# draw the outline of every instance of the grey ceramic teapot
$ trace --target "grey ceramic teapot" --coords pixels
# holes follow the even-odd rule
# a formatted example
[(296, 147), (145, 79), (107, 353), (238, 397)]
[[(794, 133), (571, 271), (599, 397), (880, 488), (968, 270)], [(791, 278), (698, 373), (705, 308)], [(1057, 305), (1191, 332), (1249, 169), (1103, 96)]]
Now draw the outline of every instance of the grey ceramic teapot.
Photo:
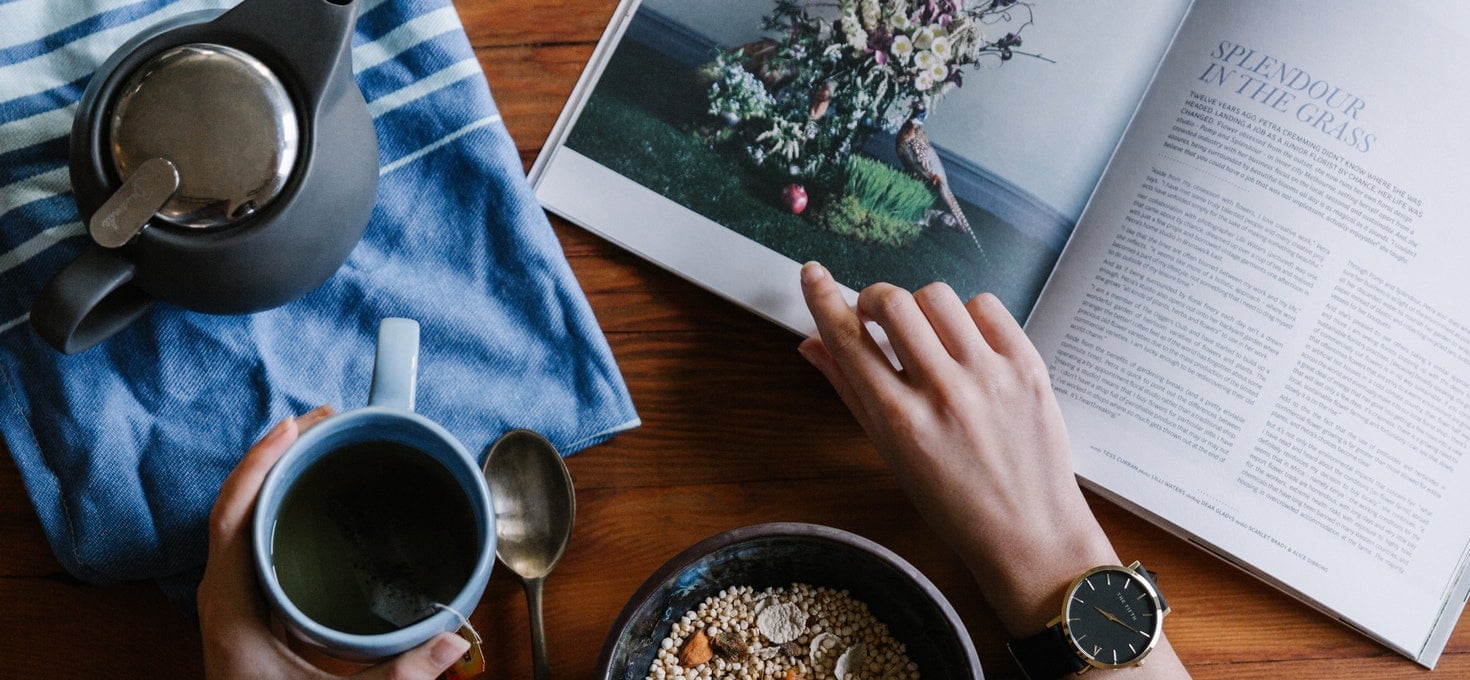
[(282, 305), (314, 289), (336, 271), (362, 236), (372, 209), (378, 178), (378, 150), (372, 120), (351, 68), (351, 38), (357, 10), (354, 0), (246, 0), (231, 10), (190, 13), (151, 28), (120, 47), (93, 76), (78, 108), (70, 140), (70, 176), (79, 212), (93, 241), (40, 291), (31, 311), (31, 324), (46, 342), (66, 353), (80, 352), (113, 335), (143, 314), (156, 299), (213, 315), (249, 313)]

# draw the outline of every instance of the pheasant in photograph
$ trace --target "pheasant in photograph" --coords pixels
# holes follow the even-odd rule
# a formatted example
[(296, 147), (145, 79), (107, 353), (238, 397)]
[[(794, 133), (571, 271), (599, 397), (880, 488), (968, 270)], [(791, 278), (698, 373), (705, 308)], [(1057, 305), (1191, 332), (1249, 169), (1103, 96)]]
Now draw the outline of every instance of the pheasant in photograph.
[(943, 166), (924, 129), (924, 112), (920, 111), (906, 121), (899, 130), (896, 140), (897, 153), (905, 169), (937, 190), (958, 226), (980, 246), (956, 198), (949, 187)]

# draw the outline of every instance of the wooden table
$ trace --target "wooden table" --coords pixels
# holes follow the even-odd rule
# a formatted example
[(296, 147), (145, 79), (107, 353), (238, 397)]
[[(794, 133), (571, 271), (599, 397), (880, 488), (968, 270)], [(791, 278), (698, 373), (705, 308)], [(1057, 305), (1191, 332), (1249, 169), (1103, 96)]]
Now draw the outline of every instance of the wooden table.
[[(794, 352), (798, 338), (575, 227), (552, 221), (620, 364), (644, 423), (641, 428), (569, 459), (578, 494), (577, 527), (570, 548), (546, 587), (548, 643), (557, 678), (589, 677), (608, 628), (629, 596), (654, 569), (689, 544), (723, 530), (766, 521), (813, 521), (860, 533), (891, 548), (920, 568), (943, 589), (966, 621), (990, 677), (1013, 677), (1017, 674), (1003, 647), (1003, 633), (956, 558), (926, 529), (829, 386)], [(202, 674), (197, 626), (147, 582), (101, 588), (80, 583), (63, 573), (47, 546), (12, 459), (4, 454), (0, 463), (0, 677), (187, 678)], [(1090, 499), (1124, 558), (1138, 558), (1160, 572), (1175, 612), (1168, 622), (1169, 636), (1197, 678), (1406, 678), (1426, 675), (1422, 668), (1100, 499)], [(617, 3), (613, 0), (458, 0), (464, 23), (527, 167), (533, 160)], [(487, 640), (492, 678), (530, 678), (529, 639), (523, 593), (509, 576), (498, 573), (472, 619)], [(1435, 676), (1470, 677), (1470, 626), (1461, 621)]]

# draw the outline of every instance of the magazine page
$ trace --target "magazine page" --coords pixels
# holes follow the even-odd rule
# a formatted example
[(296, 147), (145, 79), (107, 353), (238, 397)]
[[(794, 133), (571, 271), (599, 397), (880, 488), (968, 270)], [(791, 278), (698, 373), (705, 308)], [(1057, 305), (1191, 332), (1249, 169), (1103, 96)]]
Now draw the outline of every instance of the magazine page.
[(1045, 356), (1067, 418), (1080, 476), (1106, 494), (1122, 499), (1426, 665), (1434, 664), (1465, 601), (1470, 499), (1470, 296), (1466, 296), (1469, 198), (1464, 110), (1470, 110), (1470, 83), (1457, 72), (1470, 56), (1465, 5), (1200, 0), (1191, 10), (1027, 328)]
[(947, 281), (963, 296), (995, 291), (1020, 319), (1025, 319), (1188, 4), (1183, 0), (1151, 0), (1122, 9), (1093, 4), (884, 0), (797, 1), (649, 0), (624, 4), (531, 175), (546, 208), (800, 333), (813, 328), (800, 296), (797, 271), (803, 261), (821, 260), (850, 291), (884, 279), (913, 290), (936, 279)]

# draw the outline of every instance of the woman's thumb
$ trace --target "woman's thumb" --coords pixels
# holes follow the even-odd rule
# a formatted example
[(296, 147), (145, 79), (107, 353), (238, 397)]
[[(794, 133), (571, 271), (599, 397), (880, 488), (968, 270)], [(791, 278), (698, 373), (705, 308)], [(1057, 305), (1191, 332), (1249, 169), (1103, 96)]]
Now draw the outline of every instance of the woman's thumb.
[(427, 642), (388, 661), (373, 667), (355, 676), (361, 680), (433, 680), (457, 661), (468, 649), (470, 643), (457, 635), (450, 633), (441, 633)]

